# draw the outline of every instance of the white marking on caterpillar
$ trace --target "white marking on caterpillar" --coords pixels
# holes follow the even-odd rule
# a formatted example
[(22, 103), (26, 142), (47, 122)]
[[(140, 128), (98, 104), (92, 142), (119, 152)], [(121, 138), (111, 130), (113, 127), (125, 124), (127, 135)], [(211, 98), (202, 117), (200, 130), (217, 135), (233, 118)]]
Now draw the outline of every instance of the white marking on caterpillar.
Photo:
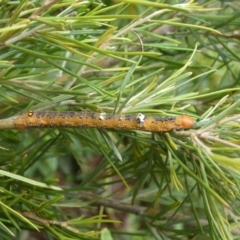
[(122, 121), (124, 118), (124, 116), (120, 115), (119, 117), (119, 121)]
[(100, 113), (99, 118), (99, 120), (104, 120), (106, 116), (106, 113)]
[(141, 113), (138, 113), (138, 115), (136, 117), (137, 124), (138, 123), (142, 125), (144, 123), (145, 119), (145, 115)]
[(31, 110), (29, 110), (28, 115), (30, 117), (32, 117), (33, 113), (33, 111)]

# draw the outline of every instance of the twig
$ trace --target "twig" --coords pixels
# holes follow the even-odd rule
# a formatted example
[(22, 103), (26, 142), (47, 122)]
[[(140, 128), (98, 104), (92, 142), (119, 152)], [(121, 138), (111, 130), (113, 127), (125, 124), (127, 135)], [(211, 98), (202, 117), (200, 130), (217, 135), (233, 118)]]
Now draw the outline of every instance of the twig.
[(14, 120), (17, 118), (15, 117), (10, 117), (12, 118), (2, 119), (0, 121), (0, 129), (16, 129), (16, 127), (14, 123)]
[(80, 199), (85, 200), (94, 201), (94, 205), (99, 206), (103, 206), (111, 208), (125, 212), (130, 213), (137, 215), (145, 215), (144, 213), (146, 212), (148, 208), (139, 206), (133, 206), (129, 204), (119, 201), (111, 199), (104, 199), (99, 198), (99, 196), (94, 194), (85, 192), (81, 192), (81, 193), (79, 196)]
[(30, 19), (34, 19), (35, 17), (39, 16), (53, 5), (58, 2), (61, 2), (58, 0), (45, 0), (41, 7), (37, 9), (38, 10), (33, 13), (32, 14), (30, 17)]
[(8, 40), (4, 42), (4, 45), (7, 46), (19, 41), (26, 38), (31, 36), (33, 35), (39, 30), (45, 27), (45, 25), (41, 25), (33, 29), (26, 32), (24, 32), (19, 35)]
[[(130, 31), (133, 31), (135, 27), (147, 21), (149, 21), (154, 17), (161, 13), (163, 13), (167, 11), (165, 10), (160, 10), (142, 19), (140, 19), (135, 22), (131, 25), (121, 31), (113, 36), (102, 44), (99, 48), (105, 49), (107, 45), (109, 45), (110, 41)], [(107, 68), (115, 65), (119, 63), (119, 60), (108, 56), (104, 56), (102, 59), (94, 61), (93, 59), (88, 59), (87, 62), (89, 63), (91, 62), (99, 67), (103, 68)], [(152, 29), (151, 32), (157, 33), (163, 35), (167, 34), (169, 31), (168, 24), (163, 24), (165, 25), (162, 25), (157, 28)], [(97, 74), (91, 71), (88, 72), (89, 67), (85, 66), (84, 65), (78, 73), (78, 75), (79, 75), (86, 78), (91, 76), (95, 74), (95, 75)], [(131, 51), (137, 51), (141, 49), (143, 45), (143, 41), (141, 39), (141, 45), (139, 46), (132, 46), (128, 49)], [(72, 79), (64, 88), (64, 89), (68, 89), (75, 83), (76, 79)]]
[(53, 220), (44, 219), (36, 216), (31, 213), (27, 212), (22, 212), (21, 214), (26, 217), (36, 221), (37, 222), (41, 223), (41, 224), (46, 226), (55, 225), (61, 226), (61, 227), (66, 229), (72, 232), (79, 233), (81, 233), (78, 230), (70, 226), (69, 226), (67, 222), (61, 222)]
[(240, 146), (236, 144), (228, 142), (229, 141), (226, 141), (214, 136), (211, 136), (207, 133), (203, 133), (205, 134), (199, 135), (200, 138), (213, 141), (216, 142), (222, 143), (224, 145), (236, 148), (240, 148)]
[(202, 141), (200, 141), (198, 137), (196, 136), (198, 135), (193, 135), (193, 138), (198, 145), (202, 148), (203, 148), (205, 152), (209, 155), (213, 154), (212, 153), (210, 149), (211, 148), (208, 148), (205, 144), (204, 145)]
[(220, 124), (222, 124), (233, 121), (238, 120), (240, 119), (240, 114), (236, 115), (235, 115), (224, 119), (220, 121)]
[(160, 10), (153, 13), (144, 18), (141, 18), (136, 21), (129, 26), (124, 29), (110, 38), (109, 41), (113, 39), (115, 39), (120, 36), (131, 31), (136, 27), (144, 23), (149, 21), (154, 17), (160, 15), (158, 14), (162, 14), (171, 11), (167, 9), (163, 9), (165, 10)]

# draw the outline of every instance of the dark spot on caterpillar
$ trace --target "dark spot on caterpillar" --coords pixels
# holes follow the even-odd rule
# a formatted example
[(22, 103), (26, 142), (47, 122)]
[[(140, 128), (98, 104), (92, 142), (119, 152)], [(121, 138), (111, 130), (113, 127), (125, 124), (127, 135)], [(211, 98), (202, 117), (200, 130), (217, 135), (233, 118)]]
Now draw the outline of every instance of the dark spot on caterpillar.
[(66, 113), (67, 112), (60, 112), (59, 117), (61, 117), (63, 119), (67, 116)]
[(37, 112), (36, 115), (37, 118), (43, 117), (41, 116), (42, 112)]
[(95, 113), (91, 112), (87, 112), (85, 116), (87, 120), (89, 118), (90, 118), (94, 119), (95, 117)]
[(69, 114), (69, 115), (71, 118), (75, 116), (75, 112), (73, 111), (72, 110)]
[(91, 114), (91, 118), (93, 119), (97, 118), (95, 116), (95, 113), (93, 111)]
[(110, 114), (106, 114), (105, 119), (108, 120), (112, 119), (113, 117), (114, 116)]
[(56, 117), (56, 116), (55, 112), (49, 112), (46, 114), (46, 118), (47, 117), (51, 119)]
[(130, 121), (132, 117), (132, 116), (127, 114), (126, 116), (125, 114), (125, 119), (126, 121)]
[(173, 117), (169, 117), (165, 118), (155, 117), (154, 119), (156, 123), (160, 121), (161, 122), (173, 121), (177, 118)]
[(168, 121), (173, 121), (177, 118), (173, 117), (169, 117), (165, 120)]

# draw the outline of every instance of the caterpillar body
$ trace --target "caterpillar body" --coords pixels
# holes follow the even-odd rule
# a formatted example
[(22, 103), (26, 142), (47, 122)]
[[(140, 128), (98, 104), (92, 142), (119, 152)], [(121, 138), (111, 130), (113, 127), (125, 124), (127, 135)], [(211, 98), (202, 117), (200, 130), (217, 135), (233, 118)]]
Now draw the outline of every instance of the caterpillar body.
[(49, 127), (58, 128), (70, 128), (74, 127), (87, 128), (95, 128), (114, 129), (137, 130), (153, 132), (167, 132), (173, 130), (187, 129), (192, 128), (195, 122), (192, 118), (187, 115), (183, 115), (175, 117), (168, 117), (164, 118), (147, 116), (139, 112), (137, 115), (130, 115), (128, 114), (124, 115), (108, 114), (104, 113), (86, 112), (67, 111), (63, 112), (55, 111), (28, 111), (30, 112), (20, 115), (14, 119), (14, 123), (17, 128), (22, 130), (26, 128), (51, 128)]

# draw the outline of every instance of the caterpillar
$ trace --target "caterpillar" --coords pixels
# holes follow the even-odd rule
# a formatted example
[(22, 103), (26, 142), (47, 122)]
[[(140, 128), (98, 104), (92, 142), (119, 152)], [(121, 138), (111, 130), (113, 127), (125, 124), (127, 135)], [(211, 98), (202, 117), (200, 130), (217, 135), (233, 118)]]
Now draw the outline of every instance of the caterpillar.
[(164, 118), (147, 116), (139, 112), (137, 115), (121, 115), (101, 113), (89, 112), (63, 111), (64, 112), (56, 111), (34, 111), (30, 110), (29, 112), (24, 114), (20, 115), (14, 119), (14, 124), (17, 129), (23, 130), (26, 128), (47, 128), (51, 127), (56, 128), (70, 128), (74, 127), (91, 128), (117, 129), (130, 130), (137, 130), (153, 132), (167, 132), (173, 130), (187, 129), (192, 128), (195, 123), (194, 119), (193, 119), (187, 115), (183, 115), (175, 117), (166, 117)]

